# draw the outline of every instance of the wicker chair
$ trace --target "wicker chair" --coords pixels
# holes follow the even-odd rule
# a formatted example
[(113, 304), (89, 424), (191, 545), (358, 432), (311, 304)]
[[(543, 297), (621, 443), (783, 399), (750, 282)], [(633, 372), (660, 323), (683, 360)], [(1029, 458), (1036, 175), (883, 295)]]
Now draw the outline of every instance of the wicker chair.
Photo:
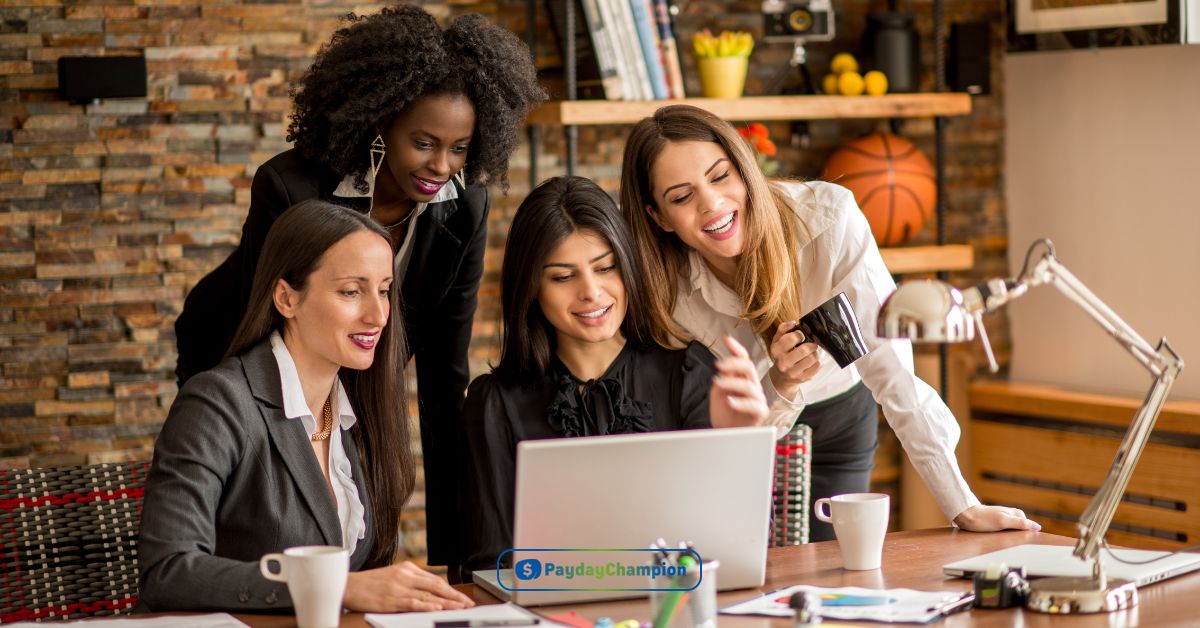
[(122, 614), (132, 611), (138, 596), (137, 542), (144, 482), (149, 469), (149, 462), (124, 463), (41, 469), (0, 470), (0, 623)]
[(810, 514), (808, 506), (808, 499), (810, 494), (812, 445), (812, 430), (810, 426), (797, 422), (791, 431), (776, 443), (773, 501), (775, 517), (771, 537), (771, 547), (778, 547), (808, 543)]

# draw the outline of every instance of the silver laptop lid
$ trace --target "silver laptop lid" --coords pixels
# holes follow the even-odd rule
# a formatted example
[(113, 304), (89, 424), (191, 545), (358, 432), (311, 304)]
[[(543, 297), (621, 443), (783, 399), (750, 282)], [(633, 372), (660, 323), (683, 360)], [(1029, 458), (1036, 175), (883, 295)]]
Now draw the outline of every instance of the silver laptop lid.
[[(1012, 547), (946, 564), (943, 568), (944, 574), (961, 577), (971, 577), (974, 573), (984, 571), (992, 564), (1003, 563), (1010, 567), (1023, 566), (1030, 577), (1058, 576), (1063, 577), (1088, 577), (1092, 575), (1091, 564), (1072, 556), (1072, 546), (1056, 546), (1027, 544)], [(1132, 562), (1143, 562), (1154, 558), (1165, 557), (1145, 564), (1135, 565), (1124, 563), (1114, 559), (1109, 550), (1101, 550), (1101, 555), (1105, 573), (1108, 577), (1133, 581), (1140, 586), (1200, 569), (1200, 554), (1188, 553), (1173, 555), (1169, 552), (1125, 549), (1112, 549), (1117, 558)]]
[[(775, 437), (773, 427), (675, 431), (644, 434), (529, 441), (518, 444), (515, 505), (514, 548), (645, 548), (660, 536), (671, 544), (690, 540), (703, 559), (721, 561), (718, 584), (721, 590), (762, 586), (764, 580), (769, 529)], [(562, 599), (583, 599), (576, 595), (565, 595)], [(528, 599), (521, 603), (539, 603)]]

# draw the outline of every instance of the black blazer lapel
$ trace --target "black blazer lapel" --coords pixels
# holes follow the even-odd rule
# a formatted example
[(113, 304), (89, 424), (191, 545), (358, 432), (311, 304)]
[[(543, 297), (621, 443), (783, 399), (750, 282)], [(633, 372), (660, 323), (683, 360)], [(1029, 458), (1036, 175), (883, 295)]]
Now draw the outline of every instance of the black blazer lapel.
[(337, 510), (327, 484), (316, 460), (309, 440), (300, 421), (287, 419), (282, 410), (282, 392), (278, 366), (271, 349), (270, 342), (266, 339), (241, 357), (244, 371), (265, 422), (272, 441), (284, 462), (296, 486), (309, 508), (326, 544), (336, 546), (342, 546), (341, 529), (337, 516)]
[(456, 276), (463, 257), (463, 242), (451, 229), (448, 223), (456, 212), (455, 200), (432, 204), (417, 222), (410, 259), (401, 288), (409, 356), (416, 352), (415, 344), (421, 342), (420, 330), (426, 323), (424, 317), (435, 311), (449, 289), (452, 278)]

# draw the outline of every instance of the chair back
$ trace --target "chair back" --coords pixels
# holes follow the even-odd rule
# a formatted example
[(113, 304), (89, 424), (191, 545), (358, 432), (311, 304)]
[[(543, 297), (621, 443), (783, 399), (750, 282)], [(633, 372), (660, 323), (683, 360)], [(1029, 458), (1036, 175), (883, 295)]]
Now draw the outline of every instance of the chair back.
[(776, 443), (773, 498), (774, 510), (774, 524), (771, 536), (771, 547), (779, 547), (808, 543), (810, 518), (809, 499), (810, 495), (812, 447), (812, 428), (798, 421), (790, 432)]
[(123, 614), (131, 611), (136, 603), (138, 588), (137, 543), (145, 478), (149, 470), (150, 462), (128, 462), (57, 468), (0, 470), (0, 623)]

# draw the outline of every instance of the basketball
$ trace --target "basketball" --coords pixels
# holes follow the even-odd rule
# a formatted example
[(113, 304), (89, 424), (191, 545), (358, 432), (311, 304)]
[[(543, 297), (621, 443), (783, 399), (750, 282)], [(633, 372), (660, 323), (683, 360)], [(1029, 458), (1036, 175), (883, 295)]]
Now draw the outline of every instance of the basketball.
[(935, 172), (927, 157), (909, 140), (892, 134), (877, 133), (846, 142), (831, 154), (822, 173), (822, 179), (842, 185), (852, 191), (857, 202), (871, 226), (872, 233), (879, 246), (895, 246), (909, 240), (935, 212), (937, 195)]

